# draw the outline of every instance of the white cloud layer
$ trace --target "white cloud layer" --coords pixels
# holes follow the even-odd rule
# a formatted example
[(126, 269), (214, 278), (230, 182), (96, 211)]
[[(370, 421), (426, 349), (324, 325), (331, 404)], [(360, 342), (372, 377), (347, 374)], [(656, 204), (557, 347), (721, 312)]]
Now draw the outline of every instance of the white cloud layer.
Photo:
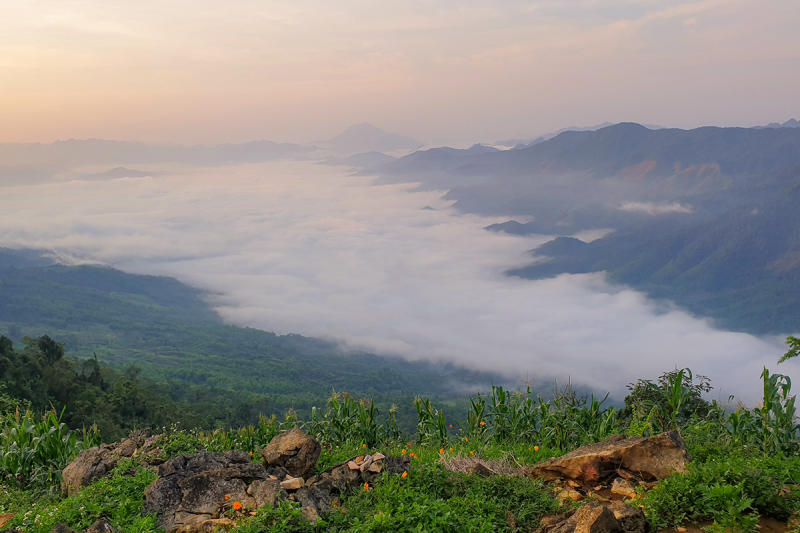
[(618, 208), (623, 211), (634, 212), (639, 212), (653, 216), (667, 214), (683, 213), (688, 214), (693, 212), (692, 207), (675, 202), (667, 204), (660, 204), (649, 202), (625, 202)]
[(716, 330), (709, 321), (697, 319), (680, 310), (658, 306), (636, 291), (607, 284), (602, 275), (564, 275), (551, 280), (529, 281), (502, 276), (503, 270), (528, 262), (527, 252), (542, 240), (488, 232), (481, 228), (498, 220), (458, 213), (436, 192), (412, 191), (408, 185), (374, 185), (369, 177), (349, 176), (341, 169), (302, 163), (272, 163), (209, 169), (176, 169), (151, 178), (58, 182), (37, 185), (0, 187), (0, 246), (49, 248), (85, 261), (100, 261), (133, 272), (165, 274), (214, 292), (213, 305), (229, 322), (276, 331), (337, 338), (354, 346), (416, 358), (453, 360), (475, 368), (498, 371), (520, 379), (552, 375), (620, 393), (626, 383), (640, 377), (654, 377), (666, 369), (686, 366), (711, 377), (718, 388), (751, 401), (757, 398), (761, 365), (773, 367), (782, 350), (781, 341)]

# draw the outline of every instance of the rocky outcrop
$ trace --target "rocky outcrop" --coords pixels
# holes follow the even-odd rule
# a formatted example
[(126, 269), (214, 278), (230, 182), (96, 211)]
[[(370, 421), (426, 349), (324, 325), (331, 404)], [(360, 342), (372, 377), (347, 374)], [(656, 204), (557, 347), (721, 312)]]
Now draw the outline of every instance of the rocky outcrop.
[(146, 489), (144, 511), (158, 514), (158, 525), (169, 531), (193, 532), (206, 530), (210, 524), (224, 525), (216, 522), (228, 508), (248, 510), (275, 503), (278, 498), (285, 497), (275, 475), (272, 480), (265, 466), (252, 462), (248, 452), (231, 451), (223, 453), (201, 453), (189, 456), (185, 455), (177, 456), (162, 464), (158, 470), (159, 478)]
[(144, 464), (154, 465), (159, 463), (160, 451), (157, 446), (160, 436), (153, 436), (146, 432), (134, 432), (128, 438), (116, 443), (91, 448), (83, 451), (70, 463), (62, 470), (62, 491), (68, 495), (72, 495), (80, 491), (84, 487), (109, 474), (116, 466), (120, 458), (139, 457)]
[[(310, 521), (316, 521), (321, 514), (329, 511), (335, 499), (347, 489), (372, 482), (383, 472), (401, 473), (408, 469), (408, 457), (392, 458), (380, 453), (360, 455), (309, 478), (291, 475), (283, 465), (275, 464), (266, 466), (252, 462), (249, 453), (232, 451), (224, 453), (202, 453), (175, 457), (164, 463), (158, 469), (159, 478), (148, 487), (145, 493), (144, 512), (158, 514), (158, 524), (168, 532), (190, 533), (229, 529), (235, 525), (233, 519), (263, 506), (274, 506), (282, 500), (296, 501), (302, 508), (303, 516)], [(292, 467), (298, 466), (289, 462), (282, 462)], [(313, 447), (300, 448), (313, 452)]]
[(319, 457), (321, 450), (320, 444), (300, 428), (293, 428), (283, 432), (271, 440), (267, 446), (260, 452), (267, 465), (278, 466), (286, 469), (291, 476), (302, 477), (309, 473), (315, 465)]
[(536, 533), (645, 533), (647, 529), (644, 515), (642, 511), (619, 502), (614, 502), (608, 505), (587, 504), (577, 509), (558, 515), (553, 515), (542, 518), (540, 526)]
[(563, 456), (550, 459), (535, 466), (531, 471), (531, 476), (551, 480), (561, 478), (577, 480), (587, 484), (594, 483), (628, 472), (644, 480), (664, 478), (675, 472), (681, 473), (686, 471), (689, 457), (684, 441), (677, 432), (673, 431), (649, 437), (627, 438), (619, 435), (602, 442), (582, 447)]

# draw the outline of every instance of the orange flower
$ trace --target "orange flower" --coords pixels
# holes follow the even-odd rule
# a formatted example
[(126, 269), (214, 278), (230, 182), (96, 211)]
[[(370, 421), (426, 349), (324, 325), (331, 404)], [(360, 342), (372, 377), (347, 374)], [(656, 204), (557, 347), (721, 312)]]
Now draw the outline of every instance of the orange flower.
[(465, 442), (468, 443), (469, 441), (468, 437), (465, 437)]
[(444, 449), (442, 448), (440, 448), (439, 453), (442, 454), (444, 453)]
[(409, 443), (408, 441), (407, 446), (410, 447), (411, 445), (410, 441)]
[(238, 501), (235, 501), (233, 504), (233, 509), (237, 511), (242, 509), (242, 503)]
[(450, 424), (449, 427), (452, 428), (453, 428), (453, 424)]
[(367, 446), (364, 442), (362, 445), (362, 448), (367, 448)]
[(253, 455), (253, 451), (250, 451), (249, 454), (252, 458)]
[(363, 488), (363, 490), (367, 491), (368, 489), (369, 491), (369, 483), (367, 482), (365, 482)]
[(485, 421), (482, 420), (480, 423), (481, 426), (485, 426), (486, 425)]
[(473, 456), (475, 455), (475, 452), (474, 451), (470, 451), (470, 455)]
[(225, 500), (229, 500), (230, 496), (229, 494), (225, 494), (224, 497)]
[(408, 472), (406, 471), (404, 471), (401, 476), (401, 478), (406, 478), (408, 474)]
[(404, 447), (401, 451), (402, 454), (405, 454), (406, 453), (406, 449)]
[(452, 448), (451, 446), (449, 449), (450, 452), (453, 452), (454, 450), (453, 446)]
[(535, 447), (534, 445), (534, 451), (538, 452), (540, 448), (539, 447), (537, 444)]

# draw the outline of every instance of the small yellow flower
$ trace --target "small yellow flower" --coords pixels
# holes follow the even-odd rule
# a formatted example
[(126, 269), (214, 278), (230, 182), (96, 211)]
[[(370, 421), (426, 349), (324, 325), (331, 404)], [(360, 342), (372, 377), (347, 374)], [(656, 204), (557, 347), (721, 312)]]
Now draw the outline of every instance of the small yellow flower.
[(475, 455), (475, 452), (474, 451), (470, 451), (470, 455), (473, 456)]

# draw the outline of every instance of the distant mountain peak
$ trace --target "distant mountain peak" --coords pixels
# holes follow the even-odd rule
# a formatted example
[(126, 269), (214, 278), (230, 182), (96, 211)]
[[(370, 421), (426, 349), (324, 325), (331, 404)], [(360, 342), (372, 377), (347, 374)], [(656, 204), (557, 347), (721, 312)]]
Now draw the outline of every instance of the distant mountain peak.
[(800, 121), (793, 118), (791, 118), (786, 121), (782, 123), (772, 122), (764, 126), (757, 126), (758, 129), (762, 129), (785, 128), (800, 128)]
[(351, 154), (369, 152), (384, 152), (396, 150), (408, 150), (420, 147), (422, 143), (410, 137), (388, 132), (368, 122), (353, 124), (336, 136), (319, 144), (332, 149), (339, 154)]

